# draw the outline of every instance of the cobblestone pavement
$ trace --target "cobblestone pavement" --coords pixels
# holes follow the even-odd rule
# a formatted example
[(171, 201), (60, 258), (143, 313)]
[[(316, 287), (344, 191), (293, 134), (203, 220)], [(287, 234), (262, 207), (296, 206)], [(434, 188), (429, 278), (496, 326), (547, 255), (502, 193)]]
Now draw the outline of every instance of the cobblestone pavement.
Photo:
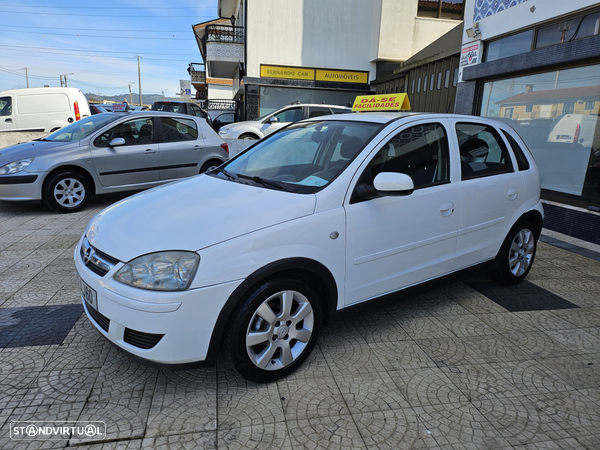
[[(281, 381), (265, 385), (248, 383), (220, 364), (213, 368), (176, 372), (155, 370), (131, 361), (111, 347), (84, 316), (74, 278), (73, 249), (90, 217), (120, 197), (96, 199), (83, 213), (57, 215), (38, 205), (15, 205), (0, 201), (0, 448), (59, 448), (75, 446), (87, 449), (194, 448), (221, 449), (375, 449), (600, 449), (600, 250), (544, 231), (534, 267), (526, 282), (516, 287), (500, 287), (484, 278), (474, 279), (352, 319), (328, 326), (309, 362), (297, 373)], [(44, 440), (10, 439), (16, 421), (62, 422), (67, 421), (101, 421), (106, 423), (106, 437)]]

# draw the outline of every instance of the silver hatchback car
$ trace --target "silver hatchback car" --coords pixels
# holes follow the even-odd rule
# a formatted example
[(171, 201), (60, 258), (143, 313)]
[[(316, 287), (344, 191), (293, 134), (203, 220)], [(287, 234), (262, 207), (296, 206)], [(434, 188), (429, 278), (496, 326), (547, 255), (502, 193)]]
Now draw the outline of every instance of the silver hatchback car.
[(58, 212), (74, 212), (83, 208), (90, 196), (116, 192), (141, 190), (182, 178), (199, 174), (219, 166), (229, 158), (227, 145), (202, 118), (185, 115), (152, 111), (128, 113), (104, 113), (85, 118), (37, 140), (0, 149), (0, 200), (17, 201), (42, 201), (49, 207)]

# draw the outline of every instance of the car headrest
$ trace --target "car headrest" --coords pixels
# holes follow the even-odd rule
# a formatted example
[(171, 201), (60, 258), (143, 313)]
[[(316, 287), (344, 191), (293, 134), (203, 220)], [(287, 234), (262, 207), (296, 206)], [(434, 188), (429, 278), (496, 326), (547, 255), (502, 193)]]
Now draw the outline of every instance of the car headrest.
[(486, 156), (489, 152), (489, 147), (486, 141), (478, 138), (471, 138), (466, 141), (461, 145), (460, 150), (460, 154), (463, 159), (473, 160), (477, 158), (481, 158)]
[(340, 149), (340, 153), (342, 157), (346, 159), (350, 159), (355, 156), (358, 151), (362, 146), (363, 144), (362, 140), (357, 137), (353, 136), (347, 136), (343, 141)]

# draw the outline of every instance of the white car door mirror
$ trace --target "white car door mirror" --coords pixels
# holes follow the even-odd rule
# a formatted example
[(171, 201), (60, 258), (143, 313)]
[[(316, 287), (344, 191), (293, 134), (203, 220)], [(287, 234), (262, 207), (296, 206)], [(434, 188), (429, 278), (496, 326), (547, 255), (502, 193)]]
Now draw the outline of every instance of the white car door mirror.
[(387, 172), (382, 172), (375, 177), (373, 185), (376, 190), (383, 195), (388, 196), (403, 196), (412, 194), (414, 190), (414, 184), (411, 177), (403, 173)]
[(111, 147), (123, 146), (126, 145), (126, 142), (124, 138), (116, 138), (112, 139), (109, 145)]
[(271, 117), (269, 120), (270, 123), (275, 123), (279, 121), (276, 117)]

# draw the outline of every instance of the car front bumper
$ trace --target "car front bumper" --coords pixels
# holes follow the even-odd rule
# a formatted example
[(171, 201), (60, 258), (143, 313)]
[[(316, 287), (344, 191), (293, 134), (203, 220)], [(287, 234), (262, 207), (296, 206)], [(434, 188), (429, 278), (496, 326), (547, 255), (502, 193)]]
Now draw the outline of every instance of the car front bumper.
[(97, 309), (93, 308), (82, 296), (82, 300), (87, 316), (101, 334), (120, 349), (136, 358), (153, 365), (168, 366), (178, 366), (201, 362), (207, 358), (211, 338), (220, 312), (230, 296), (242, 280), (179, 292), (162, 292), (145, 290), (129, 287), (111, 279), (123, 264), (120, 263), (104, 276), (97, 275), (85, 266), (80, 255), (80, 241), (74, 255), (76, 274), (87, 286), (95, 291), (97, 296)]
[(9, 201), (22, 201), (41, 200), (42, 185), (44, 177), (41, 174), (22, 172), (14, 175), (4, 175), (0, 176), (0, 200)]

